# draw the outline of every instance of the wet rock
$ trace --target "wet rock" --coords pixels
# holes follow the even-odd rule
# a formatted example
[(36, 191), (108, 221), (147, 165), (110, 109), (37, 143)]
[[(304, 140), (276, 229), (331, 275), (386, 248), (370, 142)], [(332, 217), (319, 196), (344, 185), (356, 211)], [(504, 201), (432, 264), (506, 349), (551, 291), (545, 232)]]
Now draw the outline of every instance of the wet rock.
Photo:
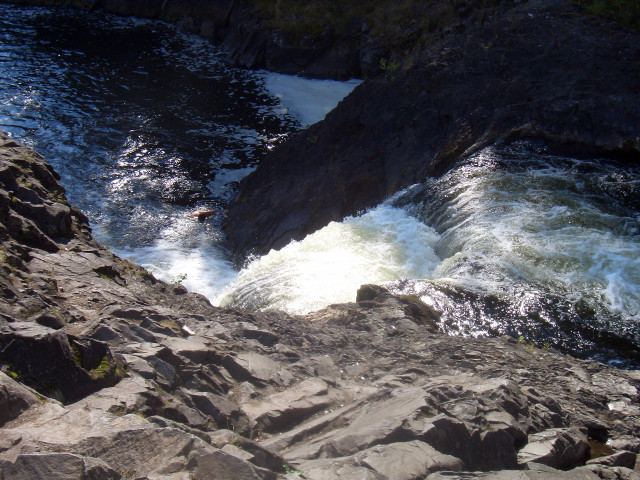
[(357, 290), (356, 298), (356, 302), (371, 301), (375, 300), (379, 296), (383, 294), (388, 294), (390, 290), (378, 285), (369, 284), (363, 285)]
[(162, 5), (161, 3), (153, 0), (142, 0), (134, 2), (123, 0), (101, 0), (101, 6), (104, 11), (124, 16), (134, 16), (144, 18), (154, 18), (158, 17), (161, 11)]

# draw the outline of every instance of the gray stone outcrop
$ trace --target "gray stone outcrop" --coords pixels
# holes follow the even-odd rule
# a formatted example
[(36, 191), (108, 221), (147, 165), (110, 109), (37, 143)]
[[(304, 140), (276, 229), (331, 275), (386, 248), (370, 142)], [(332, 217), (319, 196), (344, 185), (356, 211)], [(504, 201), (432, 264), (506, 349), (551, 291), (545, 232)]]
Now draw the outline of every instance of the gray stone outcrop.
[(410, 68), (388, 71), (360, 85), (324, 119), (272, 151), (254, 172), (242, 181), (236, 196), (229, 206), (227, 233), (231, 249), (242, 261), (248, 252), (262, 254), (300, 239), (330, 223), (373, 207), (404, 188), (447, 171), (458, 158), (497, 142), (526, 138), (548, 145), (555, 153), (584, 156), (610, 156), (636, 164), (640, 156), (640, 90), (635, 79), (640, 76), (640, 66), (634, 59), (640, 55), (640, 35), (589, 17), (574, 4), (560, 0), (526, 1), (479, 26), (468, 25), (461, 34), (445, 36), (413, 57)]

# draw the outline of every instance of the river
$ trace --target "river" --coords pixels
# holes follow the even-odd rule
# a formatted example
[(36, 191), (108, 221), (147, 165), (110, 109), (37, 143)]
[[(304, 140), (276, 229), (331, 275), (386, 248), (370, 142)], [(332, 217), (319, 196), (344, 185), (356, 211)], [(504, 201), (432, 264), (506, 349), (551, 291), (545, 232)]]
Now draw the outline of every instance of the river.
[(249, 261), (241, 271), (234, 270), (225, 247), (220, 216), (202, 224), (191, 220), (187, 213), (196, 208), (224, 208), (234, 193), (238, 181), (253, 170), (267, 152), (302, 127), (318, 121), (359, 83), (310, 80), (228, 67), (211, 44), (164, 23), (68, 10), (0, 5), (0, 128), (40, 151), (61, 175), (70, 201), (87, 213), (97, 239), (116, 253), (144, 266), (163, 280), (183, 283), (188, 289), (204, 294), (215, 304), (256, 309), (281, 309), (299, 315), (338, 302), (354, 301), (356, 288), (365, 283), (383, 283), (395, 292), (416, 295), (442, 313), (441, 327), (449, 333), (466, 335), (507, 334), (544, 348), (551, 347), (623, 366), (640, 366), (640, 171), (605, 160), (564, 158), (552, 155), (541, 146), (529, 144), (493, 145), (459, 162), (446, 176), (413, 186), (362, 215), (331, 224), (303, 240)]

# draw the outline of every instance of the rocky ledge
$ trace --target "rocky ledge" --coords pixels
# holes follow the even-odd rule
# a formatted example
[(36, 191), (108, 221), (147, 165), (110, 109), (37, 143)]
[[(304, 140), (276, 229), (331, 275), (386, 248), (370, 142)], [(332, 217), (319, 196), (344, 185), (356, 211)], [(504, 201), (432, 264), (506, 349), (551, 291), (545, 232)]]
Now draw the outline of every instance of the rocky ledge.
[(213, 307), (204, 297), (158, 280), (141, 268), (120, 259), (93, 241), (85, 215), (68, 204), (55, 172), (37, 153), (2, 135), (0, 139), (0, 391), (0, 476), (1, 480), (42, 478), (61, 479), (335, 479), (640, 479), (640, 373), (580, 360), (509, 338), (451, 338), (437, 331), (437, 313), (412, 296), (393, 296), (379, 286), (363, 286), (354, 303), (335, 305), (303, 317)]
[(227, 229), (230, 245), (240, 260), (251, 250), (261, 254), (299, 239), (328, 224), (376, 205), (399, 190), (447, 170), (458, 159), (494, 142), (525, 138), (545, 142), (552, 151), (569, 155), (614, 157), (637, 163), (640, 156), (640, 35), (586, 15), (580, 8), (564, 0), (530, 0), (494, 16), (481, 25), (471, 25), (430, 45), (403, 68), (390, 65), (383, 74), (362, 84), (323, 120), (295, 136), (270, 153), (255, 171), (241, 182), (237, 197), (232, 201)]
[(48, 6), (58, 6), (100, 10), (117, 15), (161, 20), (176, 24), (181, 30), (199, 35), (219, 46), (227, 61), (237, 66), (255, 69), (264, 68), (278, 72), (325, 78), (339, 78), (343, 79), (373, 75), (380, 72), (380, 60), (388, 49), (381, 45), (381, 41), (370, 36), (356, 20), (345, 32), (337, 32), (329, 26), (320, 34), (307, 36), (299, 41), (294, 41), (289, 34), (266, 27), (263, 16), (250, 1), (238, 0), (206, 0), (202, 1), (182, 0), (12, 0), (17, 3)]

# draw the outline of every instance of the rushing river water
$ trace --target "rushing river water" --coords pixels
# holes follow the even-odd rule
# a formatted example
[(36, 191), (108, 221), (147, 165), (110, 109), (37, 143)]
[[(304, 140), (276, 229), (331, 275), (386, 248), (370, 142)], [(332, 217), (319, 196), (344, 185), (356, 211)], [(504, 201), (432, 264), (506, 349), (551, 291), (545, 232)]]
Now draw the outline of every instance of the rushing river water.
[(233, 194), (236, 182), (253, 170), (265, 153), (302, 126), (320, 120), (357, 82), (310, 81), (280, 75), (238, 70), (224, 65), (211, 44), (162, 23), (65, 10), (26, 8), (0, 4), (0, 128), (38, 149), (60, 173), (70, 200), (88, 214), (97, 240), (166, 280), (180, 280), (190, 289), (207, 295), (213, 303), (259, 309), (280, 308), (292, 313), (304, 313), (337, 302), (352, 301), (361, 283), (384, 283), (397, 292), (417, 295), (441, 312), (443, 330), (469, 335), (508, 334), (557, 347), (569, 352), (631, 366), (640, 366), (640, 171), (599, 160), (579, 160), (554, 156), (532, 145), (492, 146), (461, 162), (445, 176), (412, 187), (361, 216), (334, 223), (300, 241), (251, 261), (241, 272), (234, 271), (228, 259), (219, 218), (202, 224), (187, 219), (190, 210), (201, 207), (224, 207)]

